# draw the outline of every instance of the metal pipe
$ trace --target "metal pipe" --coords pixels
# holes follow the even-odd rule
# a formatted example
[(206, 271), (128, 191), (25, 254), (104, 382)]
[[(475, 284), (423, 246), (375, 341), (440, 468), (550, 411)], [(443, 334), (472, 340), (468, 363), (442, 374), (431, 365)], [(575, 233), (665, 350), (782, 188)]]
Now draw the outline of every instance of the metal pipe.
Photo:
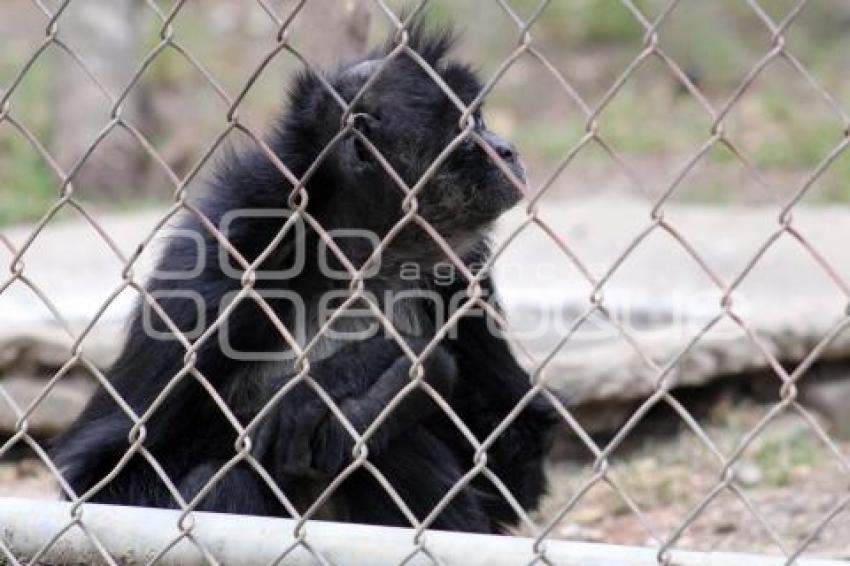
[[(220, 563), (230, 566), (270, 564), (295, 542), (293, 534), (296, 522), (286, 519), (194, 512), (191, 533)], [(94, 504), (85, 504), (80, 518), (119, 564), (144, 564), (154, 558), (179, 535), (180, 511)], [(311, 521), (305, 526), (307, 544), (330, 564), (376, 566), (401, 564), (416, 550), (413, 529)], [(0, 498), (0, 531), (3, 543), (25, 563), (71, 522), (70, 503), (64, 502), (16, 498)], [(528, 538), (435, 531), (426, 531), (424, 545), (439, 564), (473, 566), (514, 566), (534, 561), (533, 540)], [(657, 566), (656, 550), (645, 548), (551, 540), (545, 544), (547, 558), (553, 564), (569, 566)], [(103, 559), (82, 530), (75, 526), (62, 535), (41, 558), (40, 564), (102, 564)], [(786, 563), (783, 558), (738, 554), (673, 551), (673, 565), (752, 566), (771, 566)], [(157, 563), (185, 566), (207, 563), (196, 546), (184, 538), (166, 553)], [(300, 545), (287, 555), (280, 563), (296, 566), (317, 564), (317, 559)], [(840, 566), (847, 562), (811, 559), (796, 562), (806, 566)], [(430, 558), (421, 553), (405, 564), (435, 564)]]

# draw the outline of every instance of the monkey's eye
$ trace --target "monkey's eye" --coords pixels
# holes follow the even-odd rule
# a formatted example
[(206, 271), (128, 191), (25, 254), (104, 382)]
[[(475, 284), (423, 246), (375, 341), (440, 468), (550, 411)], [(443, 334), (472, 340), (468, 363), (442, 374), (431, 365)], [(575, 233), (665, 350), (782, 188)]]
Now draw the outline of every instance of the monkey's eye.
[[(473, 131), (479, 133), (486, 130), (486, 125), (483, 119), (480, 109), (472, 113), (473, 125)], [(472, 150), (477, 144), (471, 135), (465, 138), (459, 147), (465, 150)], [(455, 130), (455, 136), (459, 135), (466, 130), (466, 126), (461, 127), (459, 124)]]
[[(485, 129), (484, 121), (480, 111), (476, 111), (472, 116), (473, 124), (473, 130), (479, 131)], [(460, 130), (465, 129), (465, 126), (458, 129)]]
[[(354, 115), (353, 126), (367, 138), (371, 143), (374, 139), (372, 136), (380, 121), (379, 116), (362, 113), (358, 113)], [(366, 146), (364, 142), (355, 135), (353, 141), (355, 154), (360, 162), (370, 162), (374, 157), (371, 152)]]
[[(473, 131), (479, 132), (485, 130), (486, 126), (480, 111), (479, 109), (472, 114), (473, 126)], [(455, 134), (458, 135), (466, 130), (466, 124), (462, 125), (458, 125), (455, 129)], [(468, 137), (467, 142), (471, 141)], [(464, 144), (469, 146), (469, 143)]]
[(368, 134), (371, 130), (373, 125), (382, 120), (378, 114), (369, 114), (360, 112), (354, 115), (354, 119), (353, 126), (364, 134)]
[(486, 130), (486, 125), (484, 121), (483, 116), (480, 112), (476, 112), (473, 116), (475, 124), (475, 129), (481, 131)]

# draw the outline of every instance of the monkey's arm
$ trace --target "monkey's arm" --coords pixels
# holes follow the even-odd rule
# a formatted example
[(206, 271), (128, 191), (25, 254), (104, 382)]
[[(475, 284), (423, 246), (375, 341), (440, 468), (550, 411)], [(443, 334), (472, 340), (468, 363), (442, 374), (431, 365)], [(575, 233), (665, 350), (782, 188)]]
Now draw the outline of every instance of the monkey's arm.
[[(452, 405), (479, 440), (486, 438), (530, 391), (531, 383), (528, 373), (519, 365), (508, 343), (500, 333), (493, 330), (494, 325), (487, 314), (478, 309), (459, 319), (454, 336), (445, 340), (444, 344), (454, 357), (458, 367), (458, 379), (452, 401)], [(540, 393), (533, 398), (500, 435), (488, 451), (488, 464), (506, 485), (524, 508), (534, 508), (544, 490), (542, 462), (549, 445), (552, 429), (558, 421), (556, 413), (547, 400)], [(453, 285), (443, 287), (441, 291), (446, 305), (463, 304), (465, 300), (466, 281), (458, 281)], [(494, 500), (499, 502), (491, 511), (499, 521), (515, 523), (515, 514), (498, 493), (494, 493)], [(480, 281), (489, 303), (498, 308), (494, 298), (495, 290), (492, 280), (488, 277)], [(495, 491), (491, 484), (479, 486), (484, 490)], [(460, 304), (456, 294), (461, 293)]]
[[(307, 383), (301, 382), (285, 395), (259, 428), (255, 440), (255, 454), (279, 476), (316, 473), (333, 476), (350, 460), (354, 440), (340, 420)], [(366, 430), (400, 391), (410, 383), (411, 362), (394, 341), (379, 336), (348, 345), (329, 358), (312, 364), (309, 374), (337, 405), (344, 416), (360, 434)], [(399, 404), (377, 428), (366, 444), (371, 455), (382, 454), (390, 441), (437, 410), (437, 405), (420, 386), (408, 392)], [(438, 346), (423, 360), (424, 380), (444, 398), (451, 398), (457, 368), (447, 350)], [(428, 343), (424, 339), (408, 338), (408, 345), (418, 355)], [(281, 387), (293, 377), (285, 376), (276, 381), (275, 387)]]

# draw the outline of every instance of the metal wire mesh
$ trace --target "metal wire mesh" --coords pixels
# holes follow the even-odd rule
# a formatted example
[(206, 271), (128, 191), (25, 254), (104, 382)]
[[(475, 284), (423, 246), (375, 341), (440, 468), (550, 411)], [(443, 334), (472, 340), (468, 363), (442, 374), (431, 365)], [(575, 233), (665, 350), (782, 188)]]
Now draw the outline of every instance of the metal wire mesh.
[[(757, 0), (746, 2), (772, 36), (772, 46), (752, 68), (725, 103), (715, 107), (659, 43), (659, 30), (682, 0), (673, 0), (652, 20), (631, 0), (621, 1), (644, 30), (643, 47), (596, 105), (588, 103), (535, 43), (534, 26), (552, 2), (545, 0), (525, 19), (505, 0), (485, 2), (503, 11), (515, 24), (517, 44), (470, 105), (464, 104), (425, 60), (408, 46), (408, 25), (428, 1), (420, 1), (403, 20), (384, 0), (374, 0), (374, 6), (396, 31), (395, 46), (381, 64), (406, 56), (418, 63), (462, 113), (461, 131), (414, 186), (408, 186), (366, 137), (355, 129), (351, 108), (375, 82), (370, 79), (350, 104), (325, 84), (344, 112), (339, 132), (303, 178), (297, 178), (266, 144), (262, 135), (240, 119), (239, 108), (259, 77), (277, 57), (292, 57), (311, 68), (309, 53), (300, 52), (289, 42), (290, 32), (307, 0), (282, 15), (264, 0), (255, 0), (277, 29), (273, 46), (237, 92), (230, 92), (181, 41), (172, 24), (188, 2), (181, 0), (165, 11), (153, 0), (144, 3), (159, 21), (159, 42), (143, 58), (121, 91), (111, 92), (62, 33), (62, 17), (71, 0), (54, 7), (32, 0), (44, 16), (44, 38), (0, 97), (0, 127), (13, 128), (40, 156), (59, 180), (59, 197), (19, 247), (0, 234), (0, 242), (12, 256), (8, 275), (0, 281), (0, 295), (14, 284), (25, 285), (66, 329), (73, 343), (66, 363), (28, 406), (18, 406), (0, 383), (0, 397), (17, 415), (16, 433), (0, 447), (0, 457), (22, 442), (36, 453), (74, 503), (66, 524), (31, 561), (35, 563), (72, 528), (82, 530), (107, 563), (117, 563), (86, 524), (84, 503), (111, 481), (135, 454), (144, 458), (167, 486), (182, 511), (172, 543), (162, 548), (155, 561), (184, 539), (193, 542), (211, 565), (219, 563), (214, 552), (193, 537), (193, 510), (230, 469), (241, 463), (252, 467), (297, 522), (294, 545), (280, 549), (280, 562), (300, 547), (322, 564), (328, 561), (310, 545), (310, 519), (349, 475), (362, 468), (377, 479), (415, 529), (409, 556), (430, 555), (426, 533), (436, 517), (462, 489), (480, 475), (492, 482), (534, 537), (534, 559), (546, 563), (546, 542), (553, 530), (596, 484), (608, 485), (638, 518), (657, 551), (658, 563), (669, 563), (681, 534), (725, 491), (737, 497), (790, 563), (796, 560), (850, 501), (850, 493), (838, 494), (832, 509), (811, 527), (806, 539), (791, 547), (758, 510), (736, 478), (735, 465), (754, 440), (780, 413), (799, 413), (816, 436), (832, 452), (845, 474), (850, 474), (850, 462), (817, 421), (798, 401), (797, 383), (832, 340), (850, 324), (849, 311), (791, 372), (786, 369), (736, 308), (733, 294), (780, 237), (793, 237), (848, 299), (850, 285), (794, 224), (793, 208), (850, 144), (850, 116), (787, 48), (786, 35), (809, 1), (800, 0), (782, 21), (774, 21)], [(300, 220), (314, 230), (349, 273), (351, 294), (319, 332), (326, 332), (337, 316), (361, 301), (413, 362), (412, 380), (361, 435), (311, 375), (308, 357), (319, 336), (302, 348), (254, 285), (257, 270), (272, 246), (249, 263), (213, 222), (188, 200), (190, 185), (227, 136), (236, 130), (248, 137), (295, 187), (289, 200), (291, 216), (281, 230), (281, 236)], [(665, 214), (665, 207), (685, 178), (714, 147), (725, 146), (757, 182), (767, 184), (743, 151), (724, 133), (724, 121), (764, 70), (775, 64), (786, 64), (822, 97), (846, 130), (843, 139), (780, 207), (775, 229), (743, 268), (732, 278), (721, 277)], [(421, 360), (468, 311), (479, 307), (503, 324), (508, 324), (484, 299), (480, 281), (505, 248), (524, 230), (541, 228), (592, 287), (585, 309), (548, 355), (533, 362), (533, 389), (486, 438), (476, 438), (444, 399), (423, 380)], [(472, 129), (471, 115), (521, 56), (534, 57), (556, 80), (563, 94), (580, 108), (585, 118), (584, 133), (540, 187), (526, 188), (525, 218), (481, 270), (473, 274), (440, 234), (417, 212), (417, 195), (453, 150), (471, 137), (514, 182), (521, 185), (489, 145)], [(600, 133), (599, 120), (615, 97), (647, 61), (658, 60), (712, 120), (703, 145), (685, 163), (653, 205), (643, 228), (599, 277), (539, 213), (540, 200), (585, 146), (598, 145), (631, 179), (636, 179), (628, 164)], [(404, 226), (414, 223), (430, 235), (468, 283), (468, 300), (447, 320), (429, 347), (417, 357), (378, 305), (363, 290), (368, 264), (356, 269), (307, 209), (304, 184), (337, 141), (350, 134), (358, 135), (404, 194), (403, 217), (374, 251), (377, 260)], [(691, 257), (722, 294), (715, 312), (670, 361), (659, 365), (611, 313), (603, 292), (618, 269), (652, 233), (668, 234)], [(723, 452), (673, 392), (677, 366), (710, 330), (726, 319), (739, 327), (779, 379), (781, 398), (741, 440), (732, 452)], [(653, 391), (605, 446), (597, 443), (558, 398), (546, 389), (549, 363), (589, 319), (600, 315), (613, 325), (655, 376)], [(611, 473), (610, 457), (654, 406), (668, 404), (717, 461), (717, 482), (671, 532), (661, 532)], [(425, 519), (417, 519), (390, 483), (369, 460), (366, 442), (394, 408), (415, 388), (424, 388), (474, 448), (474, 464)], [(133, 271), (141, 255), (175, 214), (193, 214), (243, 271), (241, 289), (230, 305), (195, 338), (191, 339), (178, 329)], [(39, 442), (28, 432), (28, 418), (72, 366), (85, 366), (134, 424), (123, 459), (87, 493), (74, 493)], [(313, 388), (354, 438), (353, 460), (305, 512), (299, 512), (251, 452), (251, 435), (276, 402), (301, 381)], [(531, 518), (487, 464), (487, 451), (536, 394), (544, 396), (593, 456), (592, 474), (561, 510), (541, 522)], [(179, 177), (144, 134), (124, 118), (123, 105), (153, 61), (170, 50), (196, 69), (226, 106), (225, 123), (216, 139), (185, 176)], [(127, 131), (169, 178), (174, 188), (173, 203), (132, 255), (124, 255), (114, 240), (77, 198), (73, 178), (104, 139), (116, 129)], [(263, 310), (295, 353), (298, 376), (276, 394), (250, 423), (242, 425), (222, 397), (195, 365), (198, 350), (222, 325), (241, 301), (253, 301)], [(129, 288), (163, 319), (185, 349), (184, 365), (143, 414), (135, 414), (88, 356), (82, 343), (115, 299)], [(74, 332), (49, 297), (27, 274), (26, 256), (41, 233), (62, 209), (75, 209), (99, 235), (122, 265), (121, 281), (82, 332)], [(192, 378), (204, 387), (239, 435), (231, 459), (192, 500), (185, 500), (145, 444), (146, 423), (179, 381)], [(49, 48), (66, 53), (104, 97), (110, 117), (74, 165), (64, 170), (29, 127), (15, 114), (15, 93), (25, 76)], [(0, 541), (0, 553), (12, 564), (19, 563), (12, 551)]]

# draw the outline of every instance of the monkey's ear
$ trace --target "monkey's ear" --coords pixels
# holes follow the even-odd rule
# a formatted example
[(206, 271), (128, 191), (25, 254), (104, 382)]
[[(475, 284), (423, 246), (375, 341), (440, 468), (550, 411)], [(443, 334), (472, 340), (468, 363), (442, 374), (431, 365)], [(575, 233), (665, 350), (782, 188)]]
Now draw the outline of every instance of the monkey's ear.
[[(348, 150), (351, 159), (356, 167), (372, 166), (376, 161), (376, 158), (365, 142), (356, 134), (353, 132), (347, 140)], [(380, 122), (380, 117), (368, 114), (360, 113), (355, 115), (354, 128), (360, 132), (374, 144), (375, 138)]]

